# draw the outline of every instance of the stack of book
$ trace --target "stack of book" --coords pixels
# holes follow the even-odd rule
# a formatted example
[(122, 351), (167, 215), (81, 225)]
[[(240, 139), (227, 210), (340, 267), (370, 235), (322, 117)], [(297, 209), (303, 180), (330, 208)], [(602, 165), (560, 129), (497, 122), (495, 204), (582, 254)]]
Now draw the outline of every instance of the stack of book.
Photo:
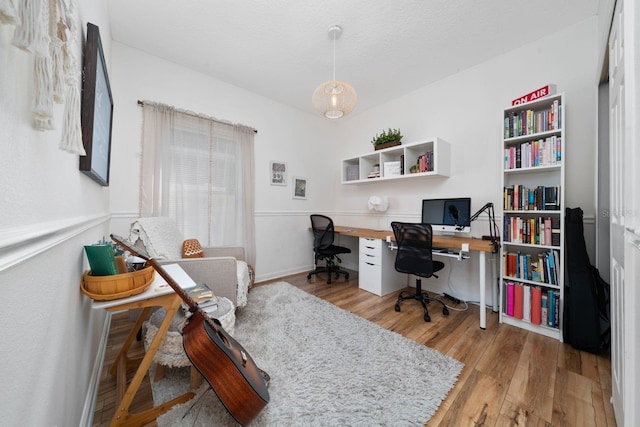
[[(200, 311), (205, 314), (209, 314), (216, 311), (218, 307), (218, 299), (210, 288), (205, 284), (201, 284), (187, 290), (187, 293), (193, 302), (199, 307)], [(185, 310), (189, 308), (183, 302), (183, 307)]]

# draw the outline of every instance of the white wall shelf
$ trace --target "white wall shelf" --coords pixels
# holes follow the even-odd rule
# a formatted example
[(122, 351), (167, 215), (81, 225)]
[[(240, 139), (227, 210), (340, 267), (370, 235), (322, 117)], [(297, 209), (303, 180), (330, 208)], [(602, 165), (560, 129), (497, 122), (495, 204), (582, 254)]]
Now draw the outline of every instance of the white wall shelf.
[[(342, 184), (354, 184), (423, 177), (448, 177), (450, 173), (450, 146), (448, 142), (436, 137), (429, 140), (400, 145), (376, 151), (342, 161)], [(410, 173), (411, 167), (419, 164), (420, 158), (424, 158), (423, 163), (423, 172)], [(374, 170), (374, 165), (379, 165), (379, 177), (369, 177)], [(394, 163), (400, 166), (399, 170), (392, 171)]]

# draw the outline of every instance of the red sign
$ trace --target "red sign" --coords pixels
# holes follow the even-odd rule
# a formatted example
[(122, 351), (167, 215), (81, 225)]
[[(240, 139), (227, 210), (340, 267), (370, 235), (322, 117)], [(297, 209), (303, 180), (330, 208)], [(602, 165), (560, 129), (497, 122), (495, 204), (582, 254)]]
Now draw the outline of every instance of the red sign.
[(556, 93), (556, 87), (553, 83), (540, 88), (532, 92), (522, 96), (512, 101), (512, 106), (513, 106), (533, 101)]

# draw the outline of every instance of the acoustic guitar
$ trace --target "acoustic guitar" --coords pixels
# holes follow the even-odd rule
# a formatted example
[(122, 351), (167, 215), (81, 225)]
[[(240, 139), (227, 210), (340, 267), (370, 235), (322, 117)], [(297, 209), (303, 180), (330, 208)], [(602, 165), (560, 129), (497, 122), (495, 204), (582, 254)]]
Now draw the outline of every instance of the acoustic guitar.
[(226, 409), (235, 420), (242, 425), (248, 425), (266, 405), (269, 401), (268, 384), (268, 374), (258, 368), (252, 358), (242, 346), (224, 330), (217, 319), (212, 320), (201, 312), (198, 306), (161, 266), (142, 249), (127, 242), (121, 237), (111, 234), (111, 238), (120, 246), (133, 254), (146, 260), (187, 304), (192, 315), (182, 332), (184, 350), (193, 365), (207, 381)]

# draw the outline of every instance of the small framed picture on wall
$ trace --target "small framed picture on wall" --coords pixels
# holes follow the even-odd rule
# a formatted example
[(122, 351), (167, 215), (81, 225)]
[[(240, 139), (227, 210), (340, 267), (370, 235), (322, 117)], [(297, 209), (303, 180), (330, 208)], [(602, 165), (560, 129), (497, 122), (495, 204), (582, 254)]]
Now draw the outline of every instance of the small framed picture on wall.
[(269, 174), (270, 172), (270, 181), (271, 185), (287, 186), (287, 166), (285, 162), (275, 161), (270, 161)]
[(303, 177), (293, 177), (293, 199), (306, 199), (307, 191), (307, 179)]

